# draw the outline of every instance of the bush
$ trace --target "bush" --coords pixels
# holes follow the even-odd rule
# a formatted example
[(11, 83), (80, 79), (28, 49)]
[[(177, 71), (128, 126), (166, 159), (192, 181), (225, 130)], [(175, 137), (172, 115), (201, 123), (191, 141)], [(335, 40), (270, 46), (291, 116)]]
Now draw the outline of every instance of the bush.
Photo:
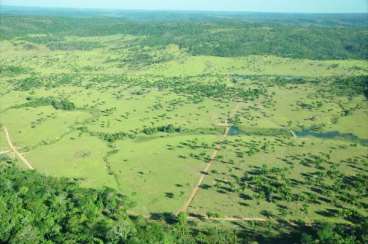
[(36, 98), (32, 97), (27, 97), (27, 102), (21, 105), (16, 107), (16, 108), (25, 107), (33, 107), (48, 106), (52, 106), (54, 109), (59, 110), (64, 110), (71, 111), (76, 109), (75, 105), (73, 102), (66, 100), (68, 99), (61, 98), (61, 99), (53, 97), (40, 97)]

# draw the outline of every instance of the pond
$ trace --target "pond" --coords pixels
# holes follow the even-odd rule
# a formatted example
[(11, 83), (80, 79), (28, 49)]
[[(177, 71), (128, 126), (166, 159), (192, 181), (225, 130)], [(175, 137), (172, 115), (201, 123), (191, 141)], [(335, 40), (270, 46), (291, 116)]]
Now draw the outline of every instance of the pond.
[(306, 129), (307, 130), (295, 131), (296, 136), (299, 137), (305, 137), (310, 136), (318, 138), (329, 139), (343, 139), (351, 141), (356, 142), (363, 144), (368, 145), (368, 139), (363, 139), (352, 133), (341, 133), (337, 131), (329, 131), (323, 132)]
[[(336, 139), (345, 140), (366, 145), (368, 145), (368, 139), (358, 137), (358, 136), (352, 133), (342, 133), (338, 131), (328, 131), (324, 132), (307, 129), (303, 130), (297, 131), (293, 131), (297, 137), (314, 137), (322, 139)], [(229, 136), (246, 135), (272, 136), (285, 135), (290, 135), (288, 131), (284, 129), (264, 129), (266, 128), (260, 129), (261, 128), (251, 129), (249, 128), (245, 130), (241, 130), (241, 129), (235, 126), (231, 126), (228, 133)]]
[(239, 135), (241, 131), (240, 130), (239, 128), (235, 126), (231, 126), (229, 130), (228, 135), (232, 136), (237, 135)]

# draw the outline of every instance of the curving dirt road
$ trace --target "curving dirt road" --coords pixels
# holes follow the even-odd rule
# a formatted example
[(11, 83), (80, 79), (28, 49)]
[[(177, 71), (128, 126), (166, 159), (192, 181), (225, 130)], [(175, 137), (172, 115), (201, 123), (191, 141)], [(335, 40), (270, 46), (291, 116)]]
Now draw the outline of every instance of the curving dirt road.
[(4, 125), (3, 129), (5, 134), (6, 139), (11, 150), (28, 168), (32, 170), (34, 169), (28, 160), (20, 153), (18, 151), (14, 146), (11, 141), (9, 133), (6, 127)]

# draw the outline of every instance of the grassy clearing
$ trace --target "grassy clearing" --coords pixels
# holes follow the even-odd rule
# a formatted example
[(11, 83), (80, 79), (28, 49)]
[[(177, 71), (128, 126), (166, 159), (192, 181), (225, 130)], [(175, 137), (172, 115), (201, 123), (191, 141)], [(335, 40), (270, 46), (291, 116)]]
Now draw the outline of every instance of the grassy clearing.
[[(83, 186), (99, 188), (103, 186), (117, 188), (116, 184), (112, 176), (108, 174), (108, 171), (104, 162), (104, 157), (108, 149), (106, 145), (98, 139), (85, 136), (79, 136), (75, 133), (67, 136), (56, 143), (39, 147), (25, 154), (29, 160), (31, 160), (34, 167), (39, 171), (52, 176), (70, 177), (80, 179)], [(52, 158), (55, 160), (44, 160), (48, 158)]]

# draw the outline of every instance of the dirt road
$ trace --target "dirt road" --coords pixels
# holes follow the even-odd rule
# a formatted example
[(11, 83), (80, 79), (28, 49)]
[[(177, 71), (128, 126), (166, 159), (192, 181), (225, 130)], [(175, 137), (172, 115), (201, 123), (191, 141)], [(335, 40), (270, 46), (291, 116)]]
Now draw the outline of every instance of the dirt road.
[(182, 207), (176, 212), (176, 216), (177, 215), (181, 212), (186, 212), (188, 208), (197, 194), (200, 188), (200, 186), (205, 178), (209, 170), (216, 158), (219, 151), (220, 151), (221, 147), (221, 145), (219, 144), (217, 144), (215, 149), (211, 156), (210, 160), (207, 164), (206, 168), (201, 172), (201, 175), (198, 182), (197, 183), (194, 187), (189, 197)]
[[(251, 221), (260, 222), (264, 222), (268, 221), (268, 220), (264, 218), (260, 218), (242, 217), (221, 217), (223, 218), (217, 217), (204, 217), (204, 220), (217, 221), (225, 221), (234, 222)], [(189, 220), (194, 220), (192, 221), (201, 220), (200, 218), (192, 217), (188, 217)]]
[(20, 153), (18, 151), (14, 146), (11, 141), (9, 133), (6, 127), (4, 126), (3, 128), (6, 138), (8, 144), (10, 149), (28, 168), (32, 170), (34, 169), (29, 161)]
[(224, 135), (223, 133), (222, 139), (216, 146), (210, 158), (210, 159), (205, 168), (201, 173), (201, 175), (197, 183), (192, 190), (190, 195), (189, 197), (183, 205), (175, 214), (177, 215), (182, 212), (187, 212), (188, 207), (189, 207), (197, 194), (203, 181), (208, 174), (210, 168), (214, 162), (216, 158), (218, 153), (221, 149), (221, 145), (228, 135), (231, 126), (228, 121), (232, 118), (233, 118), (235, 114), (239, 108), (240, 104), (237, 104), (234, 109), (229, 115), (229, 117), (226, 122), (225, 125)]

